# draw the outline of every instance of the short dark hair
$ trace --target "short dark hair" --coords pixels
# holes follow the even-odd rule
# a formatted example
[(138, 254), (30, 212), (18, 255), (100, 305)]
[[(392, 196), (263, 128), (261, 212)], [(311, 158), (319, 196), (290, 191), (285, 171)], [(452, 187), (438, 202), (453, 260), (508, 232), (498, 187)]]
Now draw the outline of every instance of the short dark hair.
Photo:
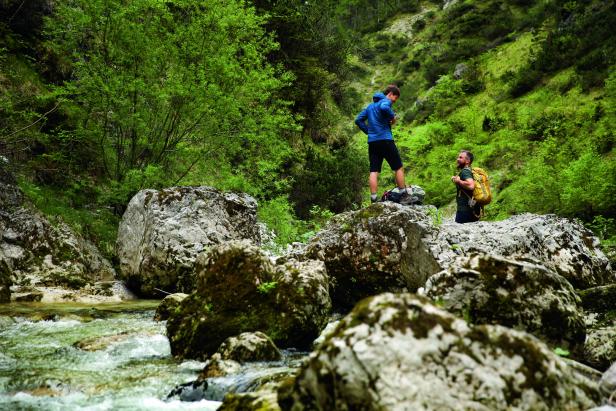
[(388, 87), (384, 90), (383, 94), (387, 95), (390, 93), (391, 93), (399, 97), (400, 95), (400, 90), (396, 85), (392, 84), (391, 84), (387, 86)]
[(464, 153), (469, 160), (471, 165), (474, 159), (474, 156), (470, 151), (466, 150), (461, 150), (460, 153)]

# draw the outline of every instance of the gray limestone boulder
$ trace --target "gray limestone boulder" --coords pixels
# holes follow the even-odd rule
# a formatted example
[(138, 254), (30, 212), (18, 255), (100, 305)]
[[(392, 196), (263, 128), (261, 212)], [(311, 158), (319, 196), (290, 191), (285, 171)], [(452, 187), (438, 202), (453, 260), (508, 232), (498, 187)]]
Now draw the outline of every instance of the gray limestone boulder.
[(257, 223), (257, 202), (247, 194), (225, 193), (210, 187), (173, 187), (161, 190), (142, 190), (131, 199), (124, 214), (118, 230), (117, 248), (120, 265), (120, 274), (130, 287), (142, 296), (161, 296), (154, 288), (162, 289), (167, 292), (189, 292), (193, 290), (195, 282), (194, 267), (197, 255), (212, 246), (231, 240), (248, 239), (258, 244), (260, 240), (260, 229)]
[(540, 341), (526, 333), (499, 326), (484, 325), (471, 327), (464, 321), (430, 304), (427, 299), (409, 294), (393, 294), (388, 293), (363, 300), (343, 319), (335, 332), (328, 337), (318, 350), (312, 353), (295, 378), (294, 383), (283, 385), (279, 390), (278, 403), (283, 410), (463, 410), (583, 410), (597, 405), (601, 397), (598, 384), (571, 368)]
[(197, 258), (197, 283), (195, 291), (182, 301), (178, 309), (172, 312), (167, 322), (167, 334), (170, 340), (172, 354), (186, 358), (208, 358), (226, 338), (245, 332), (262, 331), (279, 346), (307, 348), (326, 324), (331, 311), (328, 277), (323, 262), (310, 260), (301, 262), (293, 260), (276, 263), (261, 249), (247, 241), (231, 241), (211, 248)]
[(480, 222), (467, 224), (445, 223), (440, 226), (437, 235), (425, 243), (443, 269), (447, 268), (457, 256), (477, 252), (495, 255), (521, 260), (531, 260), (539, 263), (563, 276), (578, 290), (616, 282), (616, 273), (610, 265), (609, 261), (600, 248), (598, 238), (589, 230), (577, 221), (550, 215), (521, 214), (502, 221), (490, 222)]
[(448, 311), (465, 318), (473, 324), (497, 324), (529, 332), (554, 346), (573, 350), (580, 349), (584, 343), (586, 332), (583, 312), (581, 301), (568, 281), (558, 274), (540, 265), (483, 254), (478, 254), (468, 257), (461, 257), (448, 269), (434, 275), (426, 283), (425, 294)]
[(256, 332), (246, 332), (236, 336), (227, 338), (217, 350), (223, 360), (232, 360), (241, 363), (259, 361), (275, 361), (281, 359), (281, 353), (271, 339), (264, 333), (258, 331)]
[(323, 260), (331, 279), (332, 300), (337, 309), (347, 310), (363, 298), (383, 292), (415, 291), (424, 285), (429, 277), (450, 267), (458, 257), (480, 252), (540, 264), (562, 276), (575, 287), (583, 289), (604, 284), (616, 283), (616, 275), (608, 260), (599, 247), (599, 240), (578, 222), (550, 215), (518, 215), (502, 221), (461, 224), (450, 222), (441, 223), (436, 208), (429, 206), (405, 206), (389, 202), (374, 204), (364, 209), (337, 215), (303, 247), (297, 247), (288, 252), (292, 257)]
[(436, 260), (426, 245), (426, 236), (436, 235), (431, 213), (436, 214), (436, 208), (429, 206), (406, 206), (390, 202), (373, 204), (361, 210), (339, 214), (332, 218), (326, 227), (315, 235), (303, 250), (305, 257), (324, 261), (332, 283), (331, 293), (334, 306), (343, 309), (350, 309), (360, 300), (365, 297), (388, 291), (394, 292), (413, 291), (424, 285), (427, 278), (441, 269)]
[(184, 293), (175, 293), (166, 296), (157, 307), (154, 318), (155, 321), (161, 321), (166, 320), (169, 316), (170, 312), (174, 311), (180, 304), (188, 295)]

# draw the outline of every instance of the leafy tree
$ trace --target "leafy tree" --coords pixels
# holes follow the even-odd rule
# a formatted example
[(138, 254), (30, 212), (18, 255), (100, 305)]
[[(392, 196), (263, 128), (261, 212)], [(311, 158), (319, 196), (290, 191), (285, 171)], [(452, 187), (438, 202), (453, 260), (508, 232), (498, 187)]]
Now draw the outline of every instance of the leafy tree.
[(258, 176), (262, 167), (272, 172), (287, 157), (288, 146), (280, 130), (296, 130), (296, 125), (284, 102), (275, 98), (276, 92), (290, 81), (290, 77), (267, 62), (264, 57), (278, 46), (265, 32), (263, 19), (241, 1), (136, 0), (128, 2), (120, 0), (72, 0), (57, 5), (54, 16), (47, 21), (48, 47), (58, 55), (67, 55), (73, 61), (70, 79), (57, 88), (58, 97), (77, 118), (75, 129), (69, 131), (74, 144), (85, 144), (100, 155), (100, 169), (108, 177), (121, 183), (133, 170), (144, 171), (148, 166), (160, 168), (177, 183), (200, 161), (229, 162), (258, 170), (251, 175)]

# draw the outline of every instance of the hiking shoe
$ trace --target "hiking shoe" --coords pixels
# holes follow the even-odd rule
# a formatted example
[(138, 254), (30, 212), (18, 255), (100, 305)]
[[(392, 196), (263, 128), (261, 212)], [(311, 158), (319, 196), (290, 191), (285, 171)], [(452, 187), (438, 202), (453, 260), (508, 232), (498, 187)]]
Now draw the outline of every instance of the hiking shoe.
[(371, 204), (373, 204), (379, 201), (378, 197), (374, 199), (371, 198), (371, 200), (370, 198)]

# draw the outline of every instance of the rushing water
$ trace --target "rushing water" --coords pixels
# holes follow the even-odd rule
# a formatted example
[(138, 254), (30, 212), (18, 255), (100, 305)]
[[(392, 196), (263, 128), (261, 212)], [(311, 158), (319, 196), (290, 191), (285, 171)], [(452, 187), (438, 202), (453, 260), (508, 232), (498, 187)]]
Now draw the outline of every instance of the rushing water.
[(21, 304), (0, 304), (0, 410), (6, 410), (179, 410), (190, 409), (215, 410), (220, 403), (212, 401), (188, 402), (164, 399), (176, 385), (194, 380), (205, 363), (193, 361), (178, 362), (172, 358), (164, 324), (151, 320), (157, 301), (139, 301), (124, 304), (88, 306), (79, 305)]

